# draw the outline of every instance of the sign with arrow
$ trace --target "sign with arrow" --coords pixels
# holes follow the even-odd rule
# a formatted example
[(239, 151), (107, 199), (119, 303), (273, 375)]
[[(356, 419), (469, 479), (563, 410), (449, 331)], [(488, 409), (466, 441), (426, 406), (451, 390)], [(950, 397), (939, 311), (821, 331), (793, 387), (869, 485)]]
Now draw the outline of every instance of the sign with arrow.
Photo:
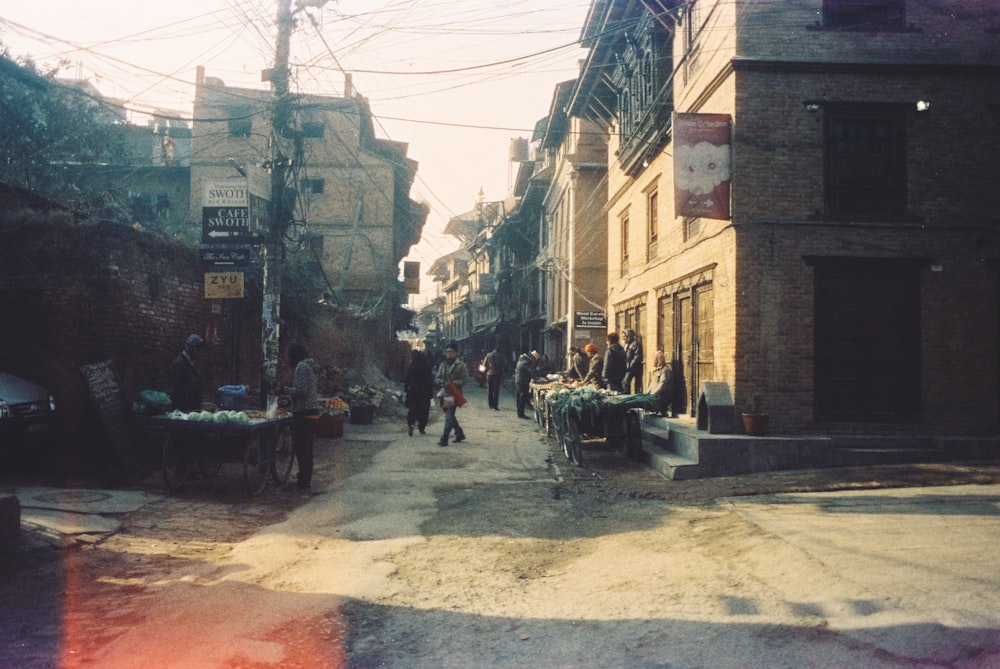
[(249, 217), (247, 184), (245, 179), (209, 180), (204, 184), (203, 215), (203, 243), (209, 244), (230, 243), (248, 243), (252, 237)]

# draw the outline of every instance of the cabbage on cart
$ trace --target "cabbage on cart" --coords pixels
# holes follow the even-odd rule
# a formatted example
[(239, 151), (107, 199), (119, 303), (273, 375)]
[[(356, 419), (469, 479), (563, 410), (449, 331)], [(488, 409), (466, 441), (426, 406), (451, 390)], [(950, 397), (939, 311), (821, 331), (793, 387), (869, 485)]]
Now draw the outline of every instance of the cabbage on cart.
[(641, 422), (638, 410), (655, 411), (658, 404), (658, 397), (648, 394), (622, 394), (589, 386), (551, 388), (545, 394), (544, 400), (548, 408), (549, 420), (567, 458), (575, 465), (582, 464), (582, 440), (603, 438), (608, 445), (621, 448), (633, 459), (641, 458)]

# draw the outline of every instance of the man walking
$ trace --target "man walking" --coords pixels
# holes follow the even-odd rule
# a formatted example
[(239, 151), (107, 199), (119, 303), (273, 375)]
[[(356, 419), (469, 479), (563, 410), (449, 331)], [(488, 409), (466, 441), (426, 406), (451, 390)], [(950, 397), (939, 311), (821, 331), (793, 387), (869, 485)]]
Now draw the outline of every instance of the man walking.
[(459, 443), (465, 440), (466, 436), (457, 418), (456, 412), (460, 405), (465, 401), (461, 391), (468, 379), (468, 371), (465, 363), (458, 358), (458, 344), (453, 342), (446, 347), (445, 354), (445, 359), (438, 368), (435, 378), (438, 387), (443, 390), (442, 407), (445, 415), (444, 432), (437, 445), (444, 447), (448, 445), (450, 433), (454, 430), (455, 434), (454, 443)]

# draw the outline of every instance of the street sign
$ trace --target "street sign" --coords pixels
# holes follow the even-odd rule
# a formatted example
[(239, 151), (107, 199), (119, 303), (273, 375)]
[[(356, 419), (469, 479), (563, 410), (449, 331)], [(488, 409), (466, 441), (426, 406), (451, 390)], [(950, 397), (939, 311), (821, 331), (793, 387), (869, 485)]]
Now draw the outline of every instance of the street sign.
[(602, 311), (575, 311), (575, 328), (603, 329), (607, 329), (607, 320), (606, 313)]
[(223, 299), (240, 298), (244, 297), (244, 273), (237, 271), (235, 272), (206, 272), (204, 276), (204, 295), (206, 299)]
[(204, 185), (204, 194), (202, 212), (203, 216), (203, 243), (249, 243), (252, 236), (250, 227), (248, 191), (245, 179), (208, 180)]
[(200, 250), (200, 257), (202, 265), (207, 268), (230, 269), (241, 269), (245, 268), (249, 265), (250, 255), (249, 247), (203, 247)]

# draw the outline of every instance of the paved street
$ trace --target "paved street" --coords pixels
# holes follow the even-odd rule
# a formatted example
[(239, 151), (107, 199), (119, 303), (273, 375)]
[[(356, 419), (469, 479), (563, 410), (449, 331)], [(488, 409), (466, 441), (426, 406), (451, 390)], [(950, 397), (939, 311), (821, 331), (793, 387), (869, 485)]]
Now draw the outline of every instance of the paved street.
[[(21, 602), (0, 617), (0, 666), (35, 667), (734, 667), (934, 667), (967, 668), (1000, 667), (1000, 558), (1000, 487), (995, 466), (884, 469), (865, 472), (805, 472), (700, 482), (667, 482), (597, 443), (587, 445), (585, 468), (571, 467), (531, 422), (516, 419), (510, 396), (504, 395), (499, 413), (485, 409), (485, 391), (473, 388), (460, 414), (469, 441), (439, 448), (440, 413), (425, 436), (407, 437), (403, 420), (381, 415), (374, 425), (347, 425), (344, 439), (320, 441), (315, 483), (326, 492), (311, 498), (271, 487), (260, 498), (243, 498), (236, 470), (168, 496), (153, 477), (140, 491), (28, 489), (25, 514), (39, 524), (46, 513), (79, 513), (78, 521), (47, 522), (47, 535), (78, 536), (68, 547), (4, 554), (4, 602)], [(962, 485), (903, 487), (908, 482), (956, 482)], [(857, 488), (832, 492), (778, 492), (839, 487)]]

